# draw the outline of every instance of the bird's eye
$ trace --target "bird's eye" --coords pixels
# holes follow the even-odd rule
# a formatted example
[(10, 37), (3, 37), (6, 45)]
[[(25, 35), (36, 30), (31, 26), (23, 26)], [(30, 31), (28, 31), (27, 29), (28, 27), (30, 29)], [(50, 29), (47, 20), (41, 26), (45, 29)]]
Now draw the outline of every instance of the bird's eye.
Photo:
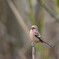
[(31, 30), (32, 28), (32, 30), (36, 28), (32, 27)]

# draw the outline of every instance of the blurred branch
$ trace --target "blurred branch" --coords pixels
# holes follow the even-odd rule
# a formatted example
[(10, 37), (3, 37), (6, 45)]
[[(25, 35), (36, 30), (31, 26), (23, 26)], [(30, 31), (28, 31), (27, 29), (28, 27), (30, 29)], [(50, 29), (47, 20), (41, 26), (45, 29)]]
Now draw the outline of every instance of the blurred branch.
[[(21, 26), (24, 30), (27, 35), (28, 35), (29, 32), (29, 30), (27, 26), (24, 21), (19, 12), (12, 1), (11, 0), (7, 0), (7, 2), (13, 12), (17, 19), (17, 20)], [(30, 36), (28, 36), (28, 37), (29, 37)]]
[(59, 18), (58, 18), (56, 13), (48, 6), (44, 0), (37, 0), (42, 7), (44, 7), (45, 10), (54, 18), (55, 18), (56, 22), (59, 22)]
[(28, 5), (32, 11), (32, 5), (31, 0), (27, 0)]
[(18, 53), (21, 58), (22, 59), (27, 59), (27, 58), (24, 53), (24, 49), (20, 49), (22, 50), (18, 51)]

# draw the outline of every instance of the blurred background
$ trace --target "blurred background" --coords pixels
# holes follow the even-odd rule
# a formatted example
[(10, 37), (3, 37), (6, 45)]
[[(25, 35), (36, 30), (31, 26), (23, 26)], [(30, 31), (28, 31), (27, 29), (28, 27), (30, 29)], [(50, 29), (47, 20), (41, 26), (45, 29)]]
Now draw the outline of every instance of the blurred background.
[(31, 26), (35, 24), (36, 25), (38, 26), (38, 29), (41, 35), (43, 40), (47, 42), (54, 47), (51, 48), (47, 47), (48, 46), (42, 44), (42, 43), (35, 44), (35, 59), (59, 59), (59, 0), (0, 0), (0, 59), (32, 59), (31, 43), (30, 41), (29, 32)]

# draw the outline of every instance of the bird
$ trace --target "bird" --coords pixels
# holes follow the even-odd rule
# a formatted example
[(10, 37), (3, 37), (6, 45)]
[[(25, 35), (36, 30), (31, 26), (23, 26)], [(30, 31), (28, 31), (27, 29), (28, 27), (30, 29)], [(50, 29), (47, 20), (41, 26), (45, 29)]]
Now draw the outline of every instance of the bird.
[(40, 42), (49, 46), (49, 47), (53, 47), (51, 45), (46, 42), (42, 40), (41, 35), (39, 34), (37, 25), (32, 25), (30, 31), (30, 38), (32, 42), (39, 43)]

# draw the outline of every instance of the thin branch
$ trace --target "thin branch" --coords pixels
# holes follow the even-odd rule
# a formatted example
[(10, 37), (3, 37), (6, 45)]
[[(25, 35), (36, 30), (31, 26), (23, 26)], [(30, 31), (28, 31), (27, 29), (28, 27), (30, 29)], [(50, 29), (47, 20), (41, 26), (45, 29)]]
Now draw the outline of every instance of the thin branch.
[(35, 53), (34, 42), (32, 42), (32, 59), (35, 59)]
[(44, 7), (45, 10), (54, 18), (55, 18), (56, 21), (59, 22), (59, 18), (58, 18), (56, 13), (46, 4), (44, 0), (37, 0), (42, 7)]

